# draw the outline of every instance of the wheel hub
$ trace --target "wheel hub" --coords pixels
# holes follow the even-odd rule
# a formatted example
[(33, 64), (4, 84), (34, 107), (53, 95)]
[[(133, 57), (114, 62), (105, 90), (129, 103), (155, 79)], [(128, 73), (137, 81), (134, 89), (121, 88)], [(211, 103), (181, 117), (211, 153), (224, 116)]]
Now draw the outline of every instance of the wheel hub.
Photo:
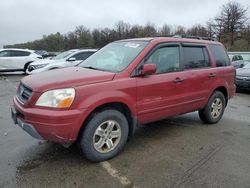
[(94, 134), (93, 139), (94, 148), (99, 152), (102, 153), (107, 153), (113, 150), (118, 144), (120, 140), (121, 136), (121, 128), (117, 121), (112, 120), (108, 120), (100, 124), (97, 128)]
[(211, 114), (213, 118), (218, 118), (220, 115), (222, 111), (222, 100), (220, 98), (216, 98), (213, 102), (211, 108)]

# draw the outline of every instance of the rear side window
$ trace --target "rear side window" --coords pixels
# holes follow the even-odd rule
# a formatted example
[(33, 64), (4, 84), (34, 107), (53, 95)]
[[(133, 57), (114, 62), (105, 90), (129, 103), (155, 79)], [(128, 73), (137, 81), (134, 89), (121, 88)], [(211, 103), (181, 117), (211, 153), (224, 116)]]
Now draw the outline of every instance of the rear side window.
[(184, 65), (184, 69), (191, 69), (200, 68), (209, 67), (210, 65), (210, 64), (206, 48), (204, 47), (196, 47), (184, 46), (183, 49)]
[(16, 57), (29, 56), (30, 54), (30, 52), (24, 51), (11, 51), (11, 55), (12, 57)]
[(224, 48), (222, 47), (224, 46), (218, 45), (209, 45), (209, 49), (210, 49), (216, 61), (216, 66), (219, 67), (226, 66), (230, 65), (230, 60)]

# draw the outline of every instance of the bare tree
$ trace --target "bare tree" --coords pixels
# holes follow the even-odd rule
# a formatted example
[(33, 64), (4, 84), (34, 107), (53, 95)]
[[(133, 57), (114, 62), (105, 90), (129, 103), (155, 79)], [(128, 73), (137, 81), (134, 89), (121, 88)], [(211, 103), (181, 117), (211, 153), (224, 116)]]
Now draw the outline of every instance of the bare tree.
[(115, 25), (115, 29), (118, 35), (118, 37), (119, 39), (128, 38), (128, 37), (130, 30), (131, 27), (130, 24), (123, 21), (118, 21)]
[(159, 34), (162, 36), (168, 36), (172, 34), (172, 29), (170, 25), (166, 24), (164, 24), (160, 29)]
[(241, 33), (242, 37), (246, 40), (247, 46), (246, 50), (250, 50), (250, 25), (247, 26), (243, 29)]
[(223, 34), (223, 36), (222, 40), (224, 40), (224, 42), (229, 42), (230, 46), (232, 46), (234, 45), (234, 41), (236, 37), (238, 32), (241, 30), (248, 19), (247, 17), (247, 13), (248, 9), (244, 7), (240, 4), (237, 2), (231, 1), (226, 4), (222, 6), (220, 14), (215, 18), (215, 26), (219, 34), (219, 35)]
[(173, 32), (177, 35), (185, 35), (186, 33), (186, 28), (182, 26), (178, 25), (180, 26), (175, 26), (175, 32)]
[(194, 25), (194, 26), (187, 30), (187, 34), (195, 36), (206, 37), (208, 37), (208, 33), (206, 28), (203, 26), (199, 24), (198, 25)]

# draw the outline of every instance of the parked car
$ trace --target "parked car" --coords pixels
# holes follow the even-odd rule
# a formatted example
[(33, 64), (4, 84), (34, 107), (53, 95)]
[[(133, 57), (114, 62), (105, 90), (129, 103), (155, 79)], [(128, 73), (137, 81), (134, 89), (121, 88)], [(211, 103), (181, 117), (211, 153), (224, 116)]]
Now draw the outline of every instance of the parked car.
[(179, 38), (158, 37), (152, 38), (129, 39), (113, 42), (104, 47), (76, 67), (54, 70), (35, 75), (28, 76), (22, 79), (14, 99), (14, 105), (11, 110), (14, 122), (35, 138), (48, 140), (67, 145), (77, 141), (80, 148), (87, 159), (96, 162), (110, 159), (119, 153), (124, 147), (129, 135), (133, 135), (137, 126), (169, 117), (199, 110), (199, 116), (202, 121), (209, 124), (217, 123), (222, 117), (228, 101), (235, 93), (235, 69), (231, 64), (230, 60), (221, 43), (213, 41)]
[(62, 68), (75, 66), (93, 54), (98, 50), (94, 49), (85, 49), (81, 50), (75, 49), (74, 50), (70, 50), (63, 52), (51, 59), (45, 59), (37, 61), (34, 62), (29, 65), (26, 72), (28, 74), (34, 74), (50, 70)]
[(241, 68), (247, 63), (243, 58), (241, 55), (237, 55), (229, 54), (229, 57), (232, 63), (232, 64), (236, 69)]
[(34, 51), (26, 49), (15, 49), (11, 48), (13, 49), (1, 49), (0, 52), (0, 72), (22, 71), (24, 71), (25, 72), (29, 64), (34, 61), (42, 58), (42, 56), (35, 53)]
[(238, 90), (245, 89), (250, 90), (250, 63), (248, 63), (241, 68), (237, 69), (236, 74), (236, 85)]

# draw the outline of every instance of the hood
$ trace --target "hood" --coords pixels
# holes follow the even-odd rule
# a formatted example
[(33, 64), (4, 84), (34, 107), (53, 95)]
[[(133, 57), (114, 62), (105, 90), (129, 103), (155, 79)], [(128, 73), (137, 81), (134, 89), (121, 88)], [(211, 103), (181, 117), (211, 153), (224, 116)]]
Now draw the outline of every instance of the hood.
[(108, 81), (112, 80), (115, 74), (115, 73), (106, 72), (78, 67), (72, 67), (68, 68), (51, 70), (46, 72), (28, 76), (23, 78), (21, 82), (25, 85), (31, 89), (36, 92), (43, 92), (49, 90), (61, 88), (73, 87), (78, 86), (85, 85), (102, 82)]
[(242, 68), (240, 68), (236, 70), (236, 75), (239, 76), (250, 76), (250, 69)]

